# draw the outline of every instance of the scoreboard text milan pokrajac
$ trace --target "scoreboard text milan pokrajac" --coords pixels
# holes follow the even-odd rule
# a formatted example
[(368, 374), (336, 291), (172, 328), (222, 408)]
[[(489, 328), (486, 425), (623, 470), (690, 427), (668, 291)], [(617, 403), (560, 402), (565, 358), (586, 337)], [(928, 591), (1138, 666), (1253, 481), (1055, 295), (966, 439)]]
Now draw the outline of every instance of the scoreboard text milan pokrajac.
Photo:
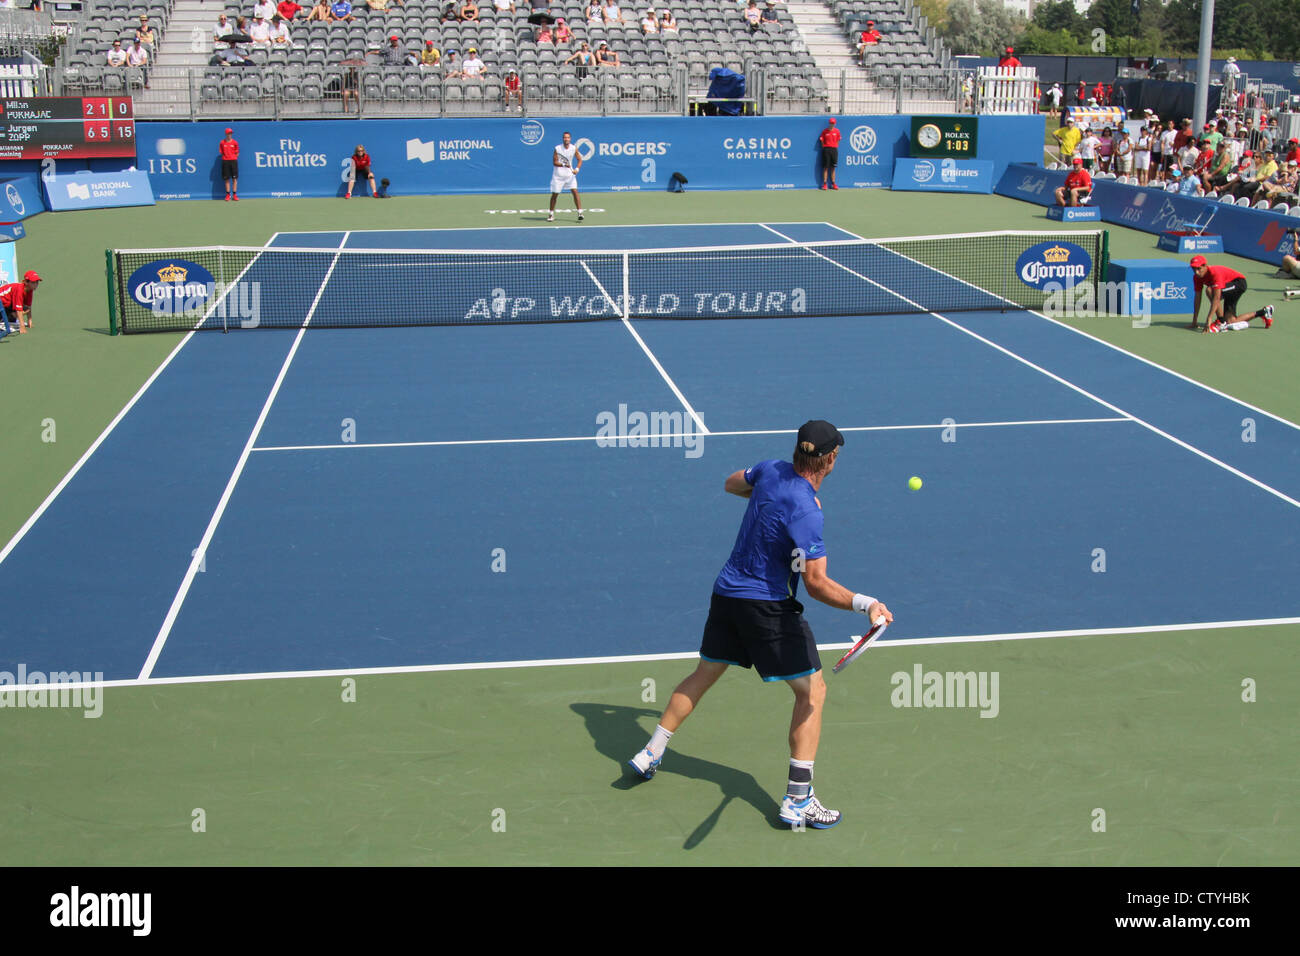
[(130, 97), (30, 97), (0, 99), (0, 159), (27, 160), (51, 158), (134, 158), (136, 154), (134, 114)]

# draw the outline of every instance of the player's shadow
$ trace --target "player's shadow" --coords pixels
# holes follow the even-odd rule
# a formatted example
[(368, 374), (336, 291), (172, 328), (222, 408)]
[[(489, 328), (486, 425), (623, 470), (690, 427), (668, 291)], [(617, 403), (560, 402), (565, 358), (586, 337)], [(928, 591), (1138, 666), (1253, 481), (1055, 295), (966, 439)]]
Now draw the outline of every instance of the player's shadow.
[[(688, 850), (696, 847), (711, 833), (729, 803), (736, 799), (749, 803), (776, 830), (788, 830), (778, 819), (779, 805), (751, 774), (671, 749), (658, 773), (679, 775), (715, 783), (723, 795), (721, 802), (689, 835), (683, 847)], [(598, 752), (612, 760), (619, 769), (619, 775), (610, 785), (616, 789), (627, 790), (647, 782), (632, 771), (626, 762), (645, 744), (650, 733), (637, 722), (643, 716), (657, 722), (661, 711), (597, 703), (574, 703), (570, 708), (582, 718)]]

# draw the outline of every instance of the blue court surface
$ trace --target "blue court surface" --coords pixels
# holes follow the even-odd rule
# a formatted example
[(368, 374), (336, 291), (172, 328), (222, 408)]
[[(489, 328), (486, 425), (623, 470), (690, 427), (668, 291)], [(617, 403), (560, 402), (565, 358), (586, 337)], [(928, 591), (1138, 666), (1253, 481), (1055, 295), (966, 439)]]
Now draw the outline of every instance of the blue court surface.
[[(903, 641), (1297, 619), (1300, 515), (1300, 429), (1046, 318), (1020, 310), (864, 317), (629, 321), (372, 329), (285, 329), (192, 334), (2, 555), (1, 669), (102, 671), (108, 681), (433, 667), (688, 653), (697, 647), (714, 577), (729, 553), (746, 503), (722, 492), (724, 477), (763, 458), (789, 458), (798, 425), (812, 417), (832, 420), (848, 441), (822, 492), (831, 577), (887, 601), (897, 619), (887, 638)], [(276, 235), (271, 246), (324, 249), (547, 249), (572, 244), (571, 227)], [(584, 228), (583, 248), (612, 250), (844, 240), (846, 232), (824, 223)], [(821, 644), (842, 645), (862, 630), (863, 619), (807, 601), (809, 620)], [(324, 257), (314, 297), (276, 305), (303, 315), (334, 291)], [(908, 281), (942, 282), (928, 269)]]

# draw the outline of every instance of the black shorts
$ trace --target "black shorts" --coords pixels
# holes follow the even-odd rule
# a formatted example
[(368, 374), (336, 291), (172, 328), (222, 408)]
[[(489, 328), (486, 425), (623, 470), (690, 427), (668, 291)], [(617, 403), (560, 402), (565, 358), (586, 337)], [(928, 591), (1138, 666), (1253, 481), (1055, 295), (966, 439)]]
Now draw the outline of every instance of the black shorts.
[(221, 165), (221, 175), (223, 180), (234, 179), (238, 178), (238, 160), (227, 160), (223, 159)]
[(1237, 315), (1237, 303), (1247, 287), (1246, 280), (1242, 278), (1233, 280), (1224, 286), (1220, 293), (1223, 304), (1225, 317)]
[(715, 593), (712, 597), (709, 615), (704, 630), (700, 651), (701, 659), (756, 669), (764, 681), (789, 680), (809, 675), (822, 669), (812, 631), (802, 615), (803, 605), (793, 598), (780, 601), (752, 600), (722, 596)]
[(838, 147), (823, 147), (822, 152), (823, 165), (827, 168), (833, 168), (837, 166), (838, 158)]

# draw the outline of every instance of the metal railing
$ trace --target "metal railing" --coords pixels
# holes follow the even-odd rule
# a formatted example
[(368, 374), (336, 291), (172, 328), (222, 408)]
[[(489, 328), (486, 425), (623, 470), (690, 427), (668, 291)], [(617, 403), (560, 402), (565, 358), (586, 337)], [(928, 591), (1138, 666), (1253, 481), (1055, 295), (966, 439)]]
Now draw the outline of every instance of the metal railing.
[[(502, 78), (448, 79), (419, 67), (308, 67), (279, 65), (239, 67), (66, 68), (57, 75), (60, 95), (132, 95), (136, 119), (357, 118), (501, 115), (520, 112), (531, 115), (616, 115), (639, 114), (696, 115), (707, 112), (709, 76), (681, 65), (653, 70), (629, 68), (595, 71), (588, 76), (535, 72), (522, 74), (522, 101), (506, 98)], [(739, 101), (743, 115), (787, 115), (831, 112), (869, 115), (961, 111), (961, 71), (938, 69), (811, 70), (768, 68), (749, 70), (748, 95)]]

